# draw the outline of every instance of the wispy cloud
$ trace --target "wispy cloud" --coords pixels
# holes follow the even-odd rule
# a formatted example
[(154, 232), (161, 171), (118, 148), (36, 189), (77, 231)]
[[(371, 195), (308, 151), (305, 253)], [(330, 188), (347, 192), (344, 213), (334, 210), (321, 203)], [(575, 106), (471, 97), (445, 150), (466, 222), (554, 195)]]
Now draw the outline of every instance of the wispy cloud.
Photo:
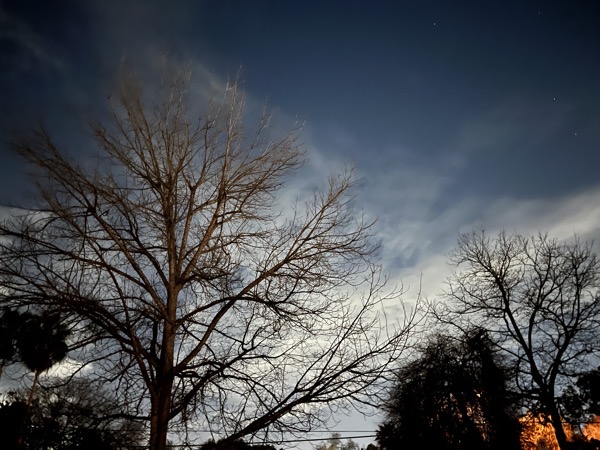
[(422, 293), (427, 296), (437, 295), (442, 291), (444, 282), (450, 273), (447, 256), (456, 244), (456, 240), (460, 232), (467, 232), (482, 226), (492, 235), (504, 230), (510, 233), (514, 232), (531, 235), (541, 232), (547, 232), (551, 238), (568, 241), (576, 235), (585, 241), (594, 242), (597, 249), (600, 238), (600, 188), (596, 188), (557, 198), (533, 199), (501, 198), (491, 202), (475, 198), (465, 199), (456, 203), (453, 207), (434, 219), (421, 218), (413, 220), (406, 230), (406, 224), (399, 222), (394, 236), (394, 228), (388, 225), (384, 232), (385, 258), (389, 272), (395, 277), (411, 287), (412, 293), (421, 284)]
[(13, 76), (17, 76), (24, 71), (31, 69), (34, 65), (41, 67), (59, 71), (64, 70), (64, 63), (57, 54), (50, 44), (28, 23), (17, 16), (6, 11), (0, 3), (0, 42), (4, 41), (9, 47), (13, 47), (13, 51), (9, 52), (2, 52), (2, 56), (6, 58), (11, 55), (10, 61), (2, 61), (3, 70), (9, 70)]

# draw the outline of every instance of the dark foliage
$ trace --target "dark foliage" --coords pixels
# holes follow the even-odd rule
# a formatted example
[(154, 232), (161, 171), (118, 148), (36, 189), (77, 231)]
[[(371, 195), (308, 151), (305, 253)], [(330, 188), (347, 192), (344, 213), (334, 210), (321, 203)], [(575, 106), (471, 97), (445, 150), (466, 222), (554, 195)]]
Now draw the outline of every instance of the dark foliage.
[(5, 365), (19, 361), (35, 375), (31, 387), (27, 404), (31, 404), (40, 374), (49, 369), (55, 364), (66, 358), (69, 349), (66, 341), (71, 333), (69, 329), (62, 321), (60, 314), (44, 312), (40, 314), (36, 314), (5, 308), (0, 319), (0, 377)]
[(16, 343), (20, 321), (20, 314), (12, 309), (5, 308), (0, 317), (0, 364), (3, 366), (14, 361), (17, 352)]
[(30, 417), (28, 408), (26, 403), (21, 401), (0, 402), (0, 434), (2, 437), (2, 448), (7, 450), (26, 449), (25, 436), (30, 425)]
[(583, 375), (579, 378), (576, 384), (580, 391), (585, 407), (586, 412), (595, 415), (600, 415), (600, 367)]
[(440, 450), (479, 449), (518, 449), (520, 428), (513, 401), (506, 387), (507, 374), (493, 349), (492, 343), (484, 332), (476, 330), (467, 334), (463, 340), (443, 335), (433, 335), (422, 350), (420, 357), (398, 371), (396, 384), (385, 407), (386, 419), (379, 427), (377, 439), (382, 449), (410, 448), (435, 448)]
[(29, 369), (33, 372), (43, 372), (62, 360), (67, 356), (68, 347), (65, 341), (71, 332), (61, 322), (61, 317), (56, 314), (47, 314), (37, 315), (26, 313), (21, 315), (21, 324), (18, 335), (17, 344), (20, 361)]
[(40, 373), (46, 371), (56, 363), (62, 360), (67, 356), (68, 348), (66, 341), (70, 334), (70, 330), (62, 322), (61, 315), (50, 313), (35, 314), (27, 312), (22, 313), (13, 309), (5, 308), (0, 317), (0, 361), (2, 366), (16, 362), (22, 362), (30, 371)]
[(447, 301), (439, 305), (437, 316), (443, 323), (465, 329), (475, 326), (487, 329), (514, 371), (513, 381), (528, 409), (549, 419), (552, 424), (559, 447), (564, 450), (570, 446), (559, 400), (565, 388), (591, 368), (590, 364), (599, 352), (598, 327), (600, 316), (600, 261), (592, 250), (592, 245), (581, 241), (576, 237), (570, 241), (558, 241), (542, 233), (532, 236), (502, 233), (492, 238), (481, 229), (460, 236), (457, 249), (451, 254), (451, 262), (456, 265), (456, 270), (448, 281)]
[(560, 402), (566, 418), (572, 423), (577, 423), (592, 419), (596, 416), (600, 416), (600, 367), (581, 375), (578, 379), (574, 386), (567, 388), (561, 397)]
[(209, 440), (200, 446), (198, 450), (277, 450), (273, 445), (253, 445), (249, 444), (242, 440), (228, 441), (217, 441)]
[(0, 434), (3, 440), (0, 448), (9, 450), (13, 449), (94, 450), (116, 450), (139, 444), (142, 438), (142, 430), (139, 424), (123, 418), (119, 413), (119, 407), (102, 391), (95, 390), (86, 380), (78, 380), (69, 385), (41, 391), (30, 406), (24, 400), (25, 393), (10, 393), (10, 399), (0, 405)]

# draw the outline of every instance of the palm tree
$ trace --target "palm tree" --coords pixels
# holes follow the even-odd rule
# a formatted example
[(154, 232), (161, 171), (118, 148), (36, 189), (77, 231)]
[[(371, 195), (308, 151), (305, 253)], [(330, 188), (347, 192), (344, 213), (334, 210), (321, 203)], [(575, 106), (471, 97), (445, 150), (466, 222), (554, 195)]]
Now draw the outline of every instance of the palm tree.
[(17, 311), (5, 308), (0, 317), (0, 379), (5, 365), (14, 362), (17, 352), (16, 341), (19, 331), (21, 320), (21, 314)]
[(45, 313), (41, 315), (35, 315), (25, 312), (22, 316), (22, 323), (19, 329), (19, 335), (16, 341), (19, 355), (21, 362), (30, 370), (34, 372), (34, 379), (31, 388), (28, 400), (28, 405), (31, 404), (36, 386), (38, 382), (39, 375), (52, 367), (56, 363), (61, 361), (67, 356), (68, 348), (66, 341), (70, 334), (69, 329), (62, 323), (59, 315)]

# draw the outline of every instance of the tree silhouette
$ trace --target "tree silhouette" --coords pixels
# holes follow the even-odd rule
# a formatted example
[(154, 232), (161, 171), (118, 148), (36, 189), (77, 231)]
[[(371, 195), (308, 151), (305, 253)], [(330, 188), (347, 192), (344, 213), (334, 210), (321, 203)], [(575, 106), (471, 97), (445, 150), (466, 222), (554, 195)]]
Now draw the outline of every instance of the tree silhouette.
[(597, 368), (580, 376), (576, 383), (580, 393), (583, 405), (583, 412), (588, 415), (600, 416), (600, 368)]
[(226, 441), (217, 441), (209, 440), (200, 446), (198, 450), (277, 450), (273, 445), (267, 445), (263, 444), (253, 445), (246, 442), (242, 440)]
[[(43, 129), (18, 143), (16, 147), (32, 169), (39, 192), (36, 210), (23, 209), (0, 221), (0, 290), (3, 303), (23, 308), (28, 305), (69, 314), (75, 326), (71, 347), (80, 350), (77, 359), (94, 366), (94, 376), (113, 383), (129, 411), (149, 423), (149, 443), (151, 450), (165, 450), (170, 432), (182, 430), (188, 422), (233, 441), (247, 436), (282, 437), (287, 430), (298, 433), (326, 424), (334, 407), (350, 408), (350, 402), (371, 401), (385, 391), (385, 379), (405, 349), (416, 325), (415, 307), (398, 320), (389, 320), (382, 310), (390, 300), (401, 305), (398, 292), (385, 287), (386, 278), (377, 259), (378, 243), (373, 237), (373, 222), (354, 208), (352, 170), (333, 175), (296, 202), (278, 203), (285, 184), (306, 159), (295, 130), (282, 133), (272, 129), (268, 112), (248, 126), (244, 95), (236, 83), (225, 87), (221, 98), (213, 99), (199, 117), (189, 72), (180, 68), (161, 73), (158, 90), (147, 92), (134, 74), (122, 76), (114, 102), (114, 120), (92, 127), (97, 151), (93, 160), (73, 161)], [(32, 350), (30, 364), (37, 374), (64, 355), (65, 347), (55, 342), (48, 351)]]
[(24, 401), (18, 400), (3, 400), (0, 404), (0, 437), (2, 444), (2, 448), (9, 450), (18, 450), (26, 448), (26, 439), (27, 433), (30, 427), (30, 410), (28, 406)]
[(565, 418), (569, 420), (572, 424), (577, 424), (582, 422), (595, 421), (600, 417), (600, 367), (596, 369), (586, 372), (579, 376), (575, 384), (570, 386), (565, 390), (560, 398), (560, 402), (563, 408)]
[(5, 365), (18, 361), (35, 374), (29, 393), (27, 402), (17, 399), (11, 402), (4, 402), (0, 405), (3, 434), (6, 444), (11, 448), (24, 448), (27, 431), (30, 427), (31, 413), (30, 409), (40, 373), (48, 369), (66, 357), (68, 349), (65, 341), (69, 335), (69, 329), (62, 324), (59, 314), (43, 314), (21, 313), (16, 310), (5, 308), (0, 319), (0, 376)]
[(596, 352), (600, 349), (598, 330), (600, 319), (600, 265), (590, 245), (575, 239), (571, 242), (560, 242), (541, 233), (536, 236), (509, 235), (503, 232), (491, 239), (484, 231), (477, 230), (460, 237), (458, 246), (450, 259), (458, 268), (449, 281), (448, 300), (440, 306), (438, 317), (447, 323), (463, 328), (477, 326), (485, 328), (496, 341), (515, 372), (514, 382), (529, 407), (551, 420), (560, 448), (565, 450), (569, 445), (563, 425), (563, 412), (559, 401), (564, 387), (572, 383), (582, 373), (588, 370)]
[(49, 313), (35, 314), (27, 312), (23, 313), (13, 309), (5, 308), (0, 317), (0, 377), (5, 365), (19, 361), (28, 369), (34, 373), (34, 378), (31, 388), (28, 403), (30, 405), (38, 382), (39, 375), (67, 357), (68, 347), (66, 341), (70, 334), (70, 330), (62, 322), (60, 315), (55, 313)]
[(7, 449), (19, 448), (69, 450), (81, 449), (92, 450), (111, 450), (139, 446), (143, 438), (142, 429), (139, 423), (131, 420), (122, 414), (122, 407), (115, 402), (114, 394), (105, 389), (99, 389), (87, 379), (75, 378), (67, 384), (61, 383), (41, 388), (32, 403), (28, 406), (25, 401), (30, 393), (24, 391), (10, 392), (5, 396), (5, 402), (0, 405), (0, 435), (3, 443)]
[(431, 448), (453, 450), (482, 449), (519, 449), (519, 427), (513, 403), (506, 387), (507, 373), (501, 364), (489, 338), (480, 330), (473, 330), (460, 340), (453, 336), (433, 335), (427, 341), (418, 358), (397, 371), (396, 383), (384, 408), (386, 418), (379, 428), (377, 439), (382, 449), (409, 448)]
[(68, 348), (66, 341), (70, 334), (69, 328), (62, 324), (60, 314), (46, 313), (39, 315), (24, 313), (21, 317), (21, 323), (16, 341), (20, 360), (27, 368), (33, 372), (34, 376), (27, 404), (31, 404), (40, 374), (49, 369), (55, 364), (61, 361), (67, 356)]
[(18, 353), (17, 342), (22, 319), (21, 315), (18, 311), (8, 308), (4, 308), (0, 317), (0, 379), (1, 377), (5, 366), (15, 361)]

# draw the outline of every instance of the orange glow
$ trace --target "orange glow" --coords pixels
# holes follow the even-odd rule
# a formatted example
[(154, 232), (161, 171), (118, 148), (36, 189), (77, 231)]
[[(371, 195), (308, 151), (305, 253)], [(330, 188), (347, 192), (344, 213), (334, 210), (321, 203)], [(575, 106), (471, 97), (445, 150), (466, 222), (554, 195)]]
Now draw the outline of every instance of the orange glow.
[[(522, 450), (560, 450), (554, 434), (554, 428), (550, 422), (543, 420), (542, 417), (529, 414), (520, 419), (522, 427), (521, 440)], [(600, 422), (592, 422), (581, 427), (581, 433), (585, 439), (589, 440), (594, 439), (600, 440)], [(572, 441), (576, 434), (571, 426), (565, 425), (565, 432), (568, 440)], [(600, 420), (595, 417), (594, 420)]]
[(554, 434), (554, 428), (549, 422), (542, 420), (540, 416), (535, 416), (530, 413), (520, 419), (522, 427), (521, 438), (521, 444), (522, 450), (560, 450)]
[(582, 432), (585, 437), (589, 440), (593, 439), (600, 440), (600, 417), (594, 416), (593, 418), (593, 422), (586, 424), (583, 428)]

